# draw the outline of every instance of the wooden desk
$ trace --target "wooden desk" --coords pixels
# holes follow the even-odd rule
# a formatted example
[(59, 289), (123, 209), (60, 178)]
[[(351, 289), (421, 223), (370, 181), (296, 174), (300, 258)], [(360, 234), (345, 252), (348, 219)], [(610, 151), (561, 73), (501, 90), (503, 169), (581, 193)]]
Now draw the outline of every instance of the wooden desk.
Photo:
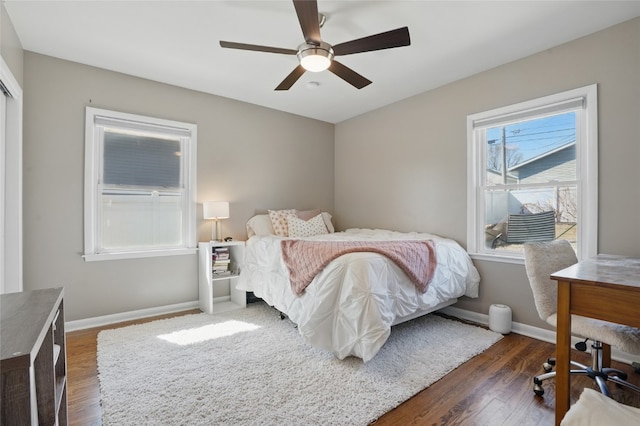
[[(640, 259), (628, 257), (601, 254), (552, 274), (550, 278), (558, 281), (558, 293), (556, 359), (556, 381), (555, 422), (558, 426), (570, 406), (570, 384), (569, 365), (571, 346), (571, 314), (598, 319), (640, 328)], [(610, 362), (610, 352), (608, 349), (605, 353), (605, 363)]]

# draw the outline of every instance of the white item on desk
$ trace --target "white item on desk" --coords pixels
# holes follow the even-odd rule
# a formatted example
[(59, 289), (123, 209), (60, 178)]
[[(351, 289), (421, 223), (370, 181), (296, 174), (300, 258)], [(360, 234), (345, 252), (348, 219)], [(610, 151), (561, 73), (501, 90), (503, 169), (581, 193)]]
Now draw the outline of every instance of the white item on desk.
[(634, 425), (640, 425), (640, 408), (633, 407), (625, 405), (614, 400), (593, 389), (585, 388), (578, 401), (572, 406), (559, 425), (564, 426), (598, 426), (621, 425), (629, 426)]

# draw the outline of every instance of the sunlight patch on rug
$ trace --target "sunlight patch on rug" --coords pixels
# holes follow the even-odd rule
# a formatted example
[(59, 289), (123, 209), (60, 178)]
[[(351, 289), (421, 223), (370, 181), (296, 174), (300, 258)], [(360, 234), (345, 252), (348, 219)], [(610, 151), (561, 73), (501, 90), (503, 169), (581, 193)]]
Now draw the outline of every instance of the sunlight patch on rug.
[(394, 327), (388, 340), (375, 357), (367, 363), (353, 356), (340, 361), (331, 353), (315, 349), (306, 344), (289, 321), (280, 319), (276, 311), (262, 303), (254, 303), (243, 309), (218, 315), (194, 314), (101, 332), (98, 336), (98, 369), (104, 425), (284, 425), (366, 425), (425, 388), (472, 357), (480, 353), (502, 338), (498, 333), (434, 315), (427, 315)]
[(180, 330), (167, 334), (158, 335), (157, 337), (166, 341), (180, 345), (186, 345), (193, 344), (228, 336), (238, 333), (257, 330), (261, 326), (241, 321), (230, 320), (219, 324), (211, 324), (200, 327)]

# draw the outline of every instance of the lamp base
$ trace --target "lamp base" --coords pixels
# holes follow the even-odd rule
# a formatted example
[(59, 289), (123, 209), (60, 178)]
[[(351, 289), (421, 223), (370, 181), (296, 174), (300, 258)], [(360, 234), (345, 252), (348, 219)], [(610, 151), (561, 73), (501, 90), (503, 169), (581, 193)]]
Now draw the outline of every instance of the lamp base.
[(222, 242), (221, 235), (221, 224), (219, 220), (215, 218), (215, 235), (214, 232), (214, 225), (212, 222), (212, 241), (221, 242)]

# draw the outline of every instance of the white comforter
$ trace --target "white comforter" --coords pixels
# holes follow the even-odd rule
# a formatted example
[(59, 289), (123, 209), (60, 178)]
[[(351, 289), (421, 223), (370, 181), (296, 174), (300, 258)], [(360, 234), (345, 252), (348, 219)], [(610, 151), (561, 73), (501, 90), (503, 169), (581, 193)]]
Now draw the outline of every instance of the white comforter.
[(426, 293), (420, 293), (401, 269), (384, 255), (373, 253), (353, 253), (341, 256), (333, 261), (316, 276), (303, 295), (297, 297), (292, 290), (288, 276), (288, 270), (282, 258), (281, 237), (271, 236), (254, 236), (248, 239), (243, 268), (236, 288), (246, 291), (250, 291), (288, 316), (297, 326), (302, 337), (313, 346), (331, 351), (340, 359), (350, 356), (356, 356), (368, 361), (377, 353), (389, 336), (391, 326), (400, 322), (407, 317), (415, 317), (418, 313), (432, 311), (461, 296), (478, 297), (479, 275), (466, 251), (453, 240), (426, 233), (402, 233), (382, 230), (350, 229), (346, 231), (306, 238), (312, 240), (378, 241), (383, 240), (433, 240), (436, 244), (437, 268)]

